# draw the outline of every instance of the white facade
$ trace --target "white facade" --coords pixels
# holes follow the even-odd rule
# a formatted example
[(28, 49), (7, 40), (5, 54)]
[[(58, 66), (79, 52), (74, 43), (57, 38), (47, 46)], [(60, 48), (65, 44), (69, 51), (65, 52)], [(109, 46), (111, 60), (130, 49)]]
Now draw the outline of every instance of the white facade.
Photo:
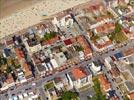
[(101, 66), (99, 65), (100, 66), (95, 66), (95, 64), (93, 62), (89, 64), (89, 67), (94, 74), (96, 74), (101, 70)]

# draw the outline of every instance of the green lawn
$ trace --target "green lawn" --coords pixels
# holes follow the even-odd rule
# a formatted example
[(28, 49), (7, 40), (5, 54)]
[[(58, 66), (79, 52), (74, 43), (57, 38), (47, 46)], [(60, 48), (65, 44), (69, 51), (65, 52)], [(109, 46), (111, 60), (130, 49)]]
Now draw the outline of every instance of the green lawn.
[(50, 82), (46, 84), (45, 83), (44, 88), (48, 90), (54, 87), (54, 83), (52, 82)]
[(63, 93), (60, 99), (57, 100), (78, 100), (78, 97), (76, 93), (71, 91), (67, 91), (63, 92)]
[(113, 40), (114, 40), (118, 43), (120, 43), (126, 41), (128, 39), (125, 35), (124, 33), (120, 32), (118, 33), (111, 33), (110, 39)]

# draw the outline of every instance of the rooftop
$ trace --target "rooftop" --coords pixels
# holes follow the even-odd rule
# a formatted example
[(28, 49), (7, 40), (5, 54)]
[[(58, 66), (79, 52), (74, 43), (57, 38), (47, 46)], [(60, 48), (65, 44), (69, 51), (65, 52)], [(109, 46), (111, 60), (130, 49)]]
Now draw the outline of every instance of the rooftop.
[(134, 83), (130, 81), (126, 81), (125, 84), (126, 85), (129, 92), (133, 91), (134, 89)]
[(28, 64), (27, 63), (23, 63), (23, 70), (25, 73), (26, 78), (32, 75), (32, 73), (30, 69), (29, 68)]
[(9, 84), (14, 82), (13, 78), (11, 74), (9, 74), (6, 80), (6, 83)]
[(81, 67), (78, 68), (75, 68), (70, 71), (72, 72), (69, 72), (69, 74), (73, 81), (84, 78), (85, 77), (91, 74), (89, 73), (91, 72), (87, 71), (88, 70)]
[(133, 48), (123, 51), (123, 55), (126, 56), (128, 56), (134, 54), (134, 48)]
[(134, 96), (134, 92), (130, 93), (129, 92), (128, 97), (132, 100), (133, 100)]
[(111, 87), (111, 85), (103, 74), (100, 74), (98, 77), (101, 85), (102, 85), (103, 90), (106, 91), (110, 89)]
[(22, 51), (18, 48), (15, 49), (16, 55), (18, 58), (20, 60), (25, 57), (24, 56), (24, 55)]
[(87, 55), (91, 54), (92, 52), (90, 47), (86, 40), (85, 41), (84, 37), (80, 35), (81, 36), (77, 36), (76, 39), (80, 44), (83, 48), (84, 50), (84, 54)]
[(95, 45), (100, 49), (108, 46), (112, 44), (112, 42), (107, 36), (103, 36), (105, 37), (102, 37), (98, 40), (96, 40)]

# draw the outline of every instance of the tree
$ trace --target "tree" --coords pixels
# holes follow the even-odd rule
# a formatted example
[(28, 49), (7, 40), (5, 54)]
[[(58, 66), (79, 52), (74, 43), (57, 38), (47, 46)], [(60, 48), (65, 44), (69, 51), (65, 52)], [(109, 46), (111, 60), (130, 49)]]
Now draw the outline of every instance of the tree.
[(130, 64), (130, 67), (134, 68), (134, 64)]

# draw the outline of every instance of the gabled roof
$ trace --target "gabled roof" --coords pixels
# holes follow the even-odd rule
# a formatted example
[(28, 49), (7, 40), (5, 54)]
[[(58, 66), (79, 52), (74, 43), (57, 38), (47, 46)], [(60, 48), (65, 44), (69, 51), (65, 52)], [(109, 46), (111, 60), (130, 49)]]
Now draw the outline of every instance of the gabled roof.
[(13, 78), (11, 74), (9, 74), (6, 80), (6, 83), (9, 84), (14, 82)]
[(134, 100), (134, 92), (130, 93), (129, 92), (128, 97), (132, 100)]
[(111, 85), (103, 74), (100, 74), (98, 77), (101, 85), (104, 91), (106, 91), (110, 89), (111, 87)]
[(134, 48), (133, 48), (123, 51), (123, 55), (126, 56), (128, 56), (134, 54)]
[(87, 71), (86, 67), (85, 69), (81, 67), (77, 68), (72, 69), (70, 73), (69, 74), (71, 78), (73, 81), (84, 78), (85, 77), (91, 74), (89, 71)]

